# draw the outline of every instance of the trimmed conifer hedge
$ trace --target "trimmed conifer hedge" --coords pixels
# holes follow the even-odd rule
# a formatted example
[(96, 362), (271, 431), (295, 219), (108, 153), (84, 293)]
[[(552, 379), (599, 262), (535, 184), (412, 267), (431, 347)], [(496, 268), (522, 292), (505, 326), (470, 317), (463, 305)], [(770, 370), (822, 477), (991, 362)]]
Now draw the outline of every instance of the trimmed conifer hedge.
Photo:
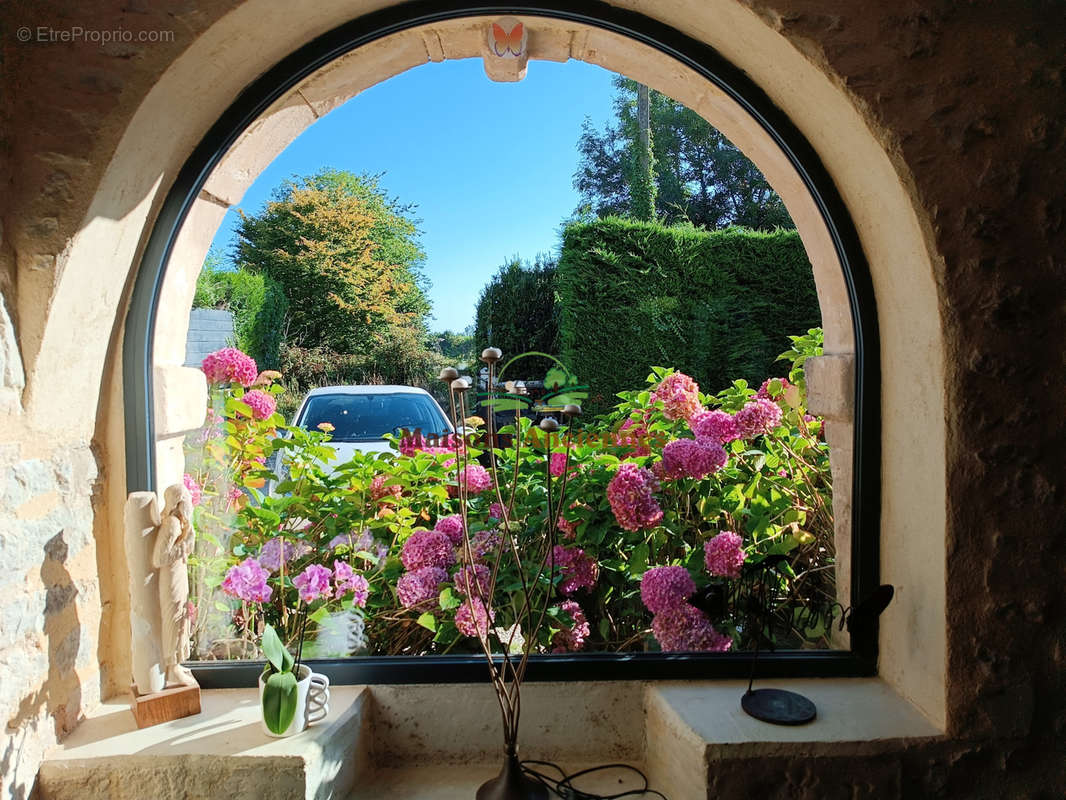
[(193, 307), (226, 309), (232, 312), (234, 320), (235, 345), (255, 359), (260, 369), (280, 369), (280, 349), (288, 303), (281, 286), (267, 276), (254, 274), (241, 270), (229, 271), (205, 265), (198, 278)]
[(812, 269), (796, 231), (759, 232), (738, 228), (709, 232), (687, 227), (668, 227), (658, 223), (609, 218), (585, 223), (574, 223), (565, 228), (557, 278), (561, 312), (560, 329), (562, 360), (590, 387), (589, 410), (597, 413), (614, 406), (616, 393), (643, 384), (652, 365), (672, 366), (695, 377), (704, 393), (716, 393), (740, 377), (755, 385), (773, 373), (775, 357), (788, 345), (787, 334), (818, 326), (821, 322)]

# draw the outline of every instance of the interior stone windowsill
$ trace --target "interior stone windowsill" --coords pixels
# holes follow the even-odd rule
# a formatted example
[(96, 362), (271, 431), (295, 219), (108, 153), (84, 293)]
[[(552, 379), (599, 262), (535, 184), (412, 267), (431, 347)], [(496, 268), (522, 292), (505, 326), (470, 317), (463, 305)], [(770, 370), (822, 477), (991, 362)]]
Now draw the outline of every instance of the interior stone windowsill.
[[(380, 789), (416, 799), (464, 797), (494, 771), (500, 757), (498, 710), (490, 688), (484, 684), (397, 686), (332, 686), (329, 717), (296, 737), (272, 740), (260, 730), (257, 690), (243, 689), (203, 691), (201, 715), (138, 730), (124, 698), (109, 701), (79, 726), (42, 766), (39, 781), (42, 800), (95, 796), (127, 797), (110, 789), (129, 785), (132, 797), (196, 797), (200, 785), (214, 797), (249, 796), (250, 780), (259, 798), (364, 798)], [(759, 680), (755, 688), (778, 687), (800, 692), (816, 703), (819, 717), (807, 726), (772, 726), (750, 718), (739, 708), (746, 681), (540, 683), (523, 686), (523, 723), (520, 739), (522, 757), (565, 761), (569, 767), (623, 761), (645, 769), (653, 786), (674, 800), (707, 796), (708, 773), (727, 759), (784, 758), (877, 753), (900, 749), (915, 740), (940, 737), (943, 733), (880, 679)]]

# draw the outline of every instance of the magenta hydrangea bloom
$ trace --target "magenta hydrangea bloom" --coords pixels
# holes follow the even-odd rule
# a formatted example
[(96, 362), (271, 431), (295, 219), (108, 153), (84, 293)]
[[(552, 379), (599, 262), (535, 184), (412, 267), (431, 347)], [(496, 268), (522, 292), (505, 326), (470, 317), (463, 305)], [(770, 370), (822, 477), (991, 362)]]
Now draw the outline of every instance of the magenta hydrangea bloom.
[(549, 462), (549, 471), (552, 477), (562, 477), (567, 464), (567, 453), (552, 453)]
[(273, 590), (266, 583), (269, 573), (253, 558), (248, 558), (228, 569), (222, 584), (222, 589), (227, 594), (248, 602), (267, 602), (270, 598)]
[(490, 505), (488, 514), (491, 519), (499, 520), (503, 518), (504, 512), (503, 506), (498, 502), (494, 502)]
[(673, 479), (686, 478), (700, 479), (722, 468), (728, 459), (728, 455), (722, 446), (705, 440), (685, 439), (679, 439), (668, 442), (663, 449), (662, 455), (663, 473), (665, 477)]
[(440, 518), (433, 529), (439, 532), (445, 534), (454, 546), (458, 546), (463, 542), (464, 536), (464, 528), (461, 514), (456, 514)]
[(582, 649), (586, 640), (590, 633), (590, 627), (584, 614), (578, 603), (572, 600), (567, 600), (560, 604), (560, 609), (569, 615), (573, 619), (572, 627), (561, 629), (554, 634), (552, 641), (553, 652), (557, 653), (572, 652)]
[(580, 547), (567, 548), (557, 544), (553, 550), (553, 557), (556, 568), (560, 570), (563, 578), (558, 587), (561, 594), (570, 595), (584, 588), (593, 589), (598, 579), (599, 568), (598, 563)]
[(647, 429), (643, 423), (631, 417), (625, 421), (619, 429), (615, 444), (628, 448), (627, 458), (646, 456), (650, 455), (649, 436)]
[(474, 557), (479, 559), (496, 554), (502, 540), (500, 532), (496, 529), (479, 531), (471, 537), (471, 549)]
[(240, 400), (251, 408), (253, 417), (257, 420), (262, 421), (267, 419), (273, 415), (276, 409), (276, 400), (272, 395), (257, 389), (254, 389), (244, 394)]
[(335, 586), (335, 598), (340, 598), (351, 592), (354, 605), (361, 608), (365, 607), (369, 594), (369, 584), (364, 576), (356, 572), (348, 563), (339, 560), (334, 562), (333, 573), (333, 578)]
[(738, 578), (745, 560), (745, 555), (742, 538), (734, 532), (727, 531), (719, 534), (704, 543), (706, 569), (712, 575), (730, 578)]
[(456, 628), (465, 636), (477, 636), (483, 639), (487, 637), (490, 621), (494, 621), (495, 615), (492, 610), (487, 610), (481, 600), (475, 597), (469, 597), (464, 600), (456, 611), (455, 620)]
[(697, 609), (687, 603), (672, 609), (655, 614), (652, 621), (652, 631), (664, 652), (687, 652), (691, 651), (712, 652), (724, 652), (731, 648), (732, 638), (716, 630), (708, 619)]
[[(785, 392), (792, 386), (786, 378), (767, 378), (761, 385), (756, 394), (756, 398), (774, 400), (783, 396)], [(769, 391), (769, 385), (774, 381), (779, 381), (781, 385), (781, 390), (772, 397)]]
[[(462, 438), (457, 436), (447, 435), (430, 440), (423, 437), (420, 430), (416, 430), (413, 434), (402, 436), (399, 445), (399, 451), (401, 455), (412, 456), (419, 452), (435, 455), (448, 453), (454, 455), (457, 445), (460, 455), (465, 450), (465, 444)], [(428, 443), (432, 441), (432, 446)]]
[(682, 566), (663, 566), (651, 568), (645, 572), (641, 581), (641, 598), (646, 608), (654, 614), (674, 609), (683, 604), (696, 592), (696, 586), (688, 570)]
[(428, 566), (404, 574), (398, 580), (396, 589), (399, 600), (405, 608), (411, 608), (415, 606), (430, 603), (435, 607), (439, 601), (439, 586), (448, 579), (447, 573), (443, 568)]
[(189, 473), (183, 474), (183, 484), (190, 494), (192, 505), (197, 507), (202, 501), (202, 489), (194, 478)]
[(659, 489), (659, 481), (650, 471), (630, 463), (622, 463), (607, 487), (607, 495), (613, 513), (618, 523), (625, 530), (636, 531), (653, 527), (661, 521), (663, 513), (653, 494)]
[(401, 553), (401, 560), (407, 570), (412, 571), (428, 566), (442, 568), (448, 567), (456, 562), (454, 546), (446, 534), (439, 531), (429, 531), (422, 529), (414, 532), (404, 543)]
[(734, 416), (721, 410), (712, 411), (701, 411), (689, 419), (689, 425), (697, 439), (706, 440), (719, 444), (724, 444), (739, 438), (739, 433)]
[(775, 403), (766, 399), (757, 399), (748, 403), (734, 415), (740, 438), (749, 439), (757, 435), (770, 433), (782, 423), (782, 409)]
[(280, 570), (282, 561), (282, 554), (284, 551), (284, 561), (287, 563), (310, 552), (311, 548), (306, 542), (297, 540), (289, 540), (279, 536), (267, 541), (263, 544), (257, 557), (260, 565), (272, 573)]
[(230, 347), (208, 354), (203, 360), (201, 368), (210, 384), (230, 383), (238, 383), (245, 387), (253, 385), (259, 375), (255, 360), (238, 349)]
[(491, 579), (491, 573), (488, 567), (482, 564), (464, 565), (453, 577), (453, 583), (457, 591), (463, 595), (476, 595), (487, 596), (489, 592)]
[(329, 598), (332, 594), (332, 588), (331, 584), (332, 572), (329, 568), (322, 565), (312, 564), (292, 580), (293, 584), (298, 590), (300, 599), (305, 603), (310, 603), (320, 598)]
[(678, 372), (666, 377), (654, 391), (651, 398), (653, 402), (659, 401), (663, 402), (663, 412), (667, 419), (675, 420), (684, 419), (689, 419), (701, 409), (698, 384), (689, 376)]
[(460, 474), (460, 483), (465, 485), (469, 494), (478, 494), (488, 489), (492, 486), (492, 480), (490, 475), (486, 469), (478, 464), (468, 464)]

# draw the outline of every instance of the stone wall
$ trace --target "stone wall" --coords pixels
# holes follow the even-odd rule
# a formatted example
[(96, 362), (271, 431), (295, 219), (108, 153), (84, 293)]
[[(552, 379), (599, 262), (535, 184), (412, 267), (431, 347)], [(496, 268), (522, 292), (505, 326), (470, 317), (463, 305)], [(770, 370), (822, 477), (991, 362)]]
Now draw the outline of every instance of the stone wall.
[[(725, 17), (744, 24), (749, 11), (761, 19), (770, 40), (786, 43), (847, 99), (892, 162), (894, 185), (880, 178), (847, 202), (872, 206), (902, 188), (910, 199), (934, 270), (928, 282), (895, 288), (888, 272), (877, 286), (886, 318), (933, 294), (944, 341), (915, 338), (910, 356), (945, 380), (945, 396), (915, 394), (911, 386), (884, 386), (886, 412), (928, 413), (944, 422), (943, 507), (923, 508), (929, 524), (884, 532), (927, 539), (948, 565), (944, 585), (906, 586), (907, 630), (941, 626), (946, 634), (946, 739), (873, 764), (827, 759), (793, 763), (782, 757), (722, 776), (722, 788), (751, 791), (756, 780), (767, 780), (765, 797), (1054, 797), (1066, 783), (1066, 604), (1061, 591), (1066, 541), (1063, 531), (1066, 370), (1061, 347), (1066, 338), (1066, 237), (1063, 14), (1054, 0), (962, 4), (939, 0), (744, 0), (617, 0), (709, 42)], [(0, 122), (0, 339), (0, 542), (5, 568), (0, 594), (0, 703), (6, 716), (0, 747), (0, 794), (17, 799), (29, 796), (41, 752), (105, 694), (120, 692), (129, 673), (122, 651), (124, 565), (110, 553), (124, 491), (118, 372), (124, 302), (144, 232), (179, 165), (224, 104), (267, 65), (337, 21), (386, 4), (383, 0), (322, 0), (314, 14), (295, 17), (284, 2), (98, 0), (89, 6), (46, 0), (3, 5)], [(845, 154), (855, 132), (818, 117), (827, 105), (807, 100), (812, 84), (790, 84), (802, 70), (782, 74), (770, 54), (745, 66), (793, 116), (841, 182), (865, 166), (834, 160), (834, 139)], [(102, 30), (172, 31), (169, 42), (17, 41), (18, 30), (80, 26)], [(923, 443), (902, 439), (886, 442), (886, 514), (915, 501), (890, 483), (908, 474), (907, 452)], [(151, 92), (195, 45), (203, 84), (178, 86), (168, 95)], [(166, 139), (145, 134), (144, 121), (178, 108), (182, 118)], [(923, 618), (923, 590), (946, 597), (946, 618)], [(118, 175), (107, 170), (118, 153), (139, 153), (139, 168)], [(894, 237), (874, 225), (863, 232), (874, 248)], [(897, 636), (889, 645), (904, 651), (923, 644)], [(888, 338), (883, 340), (886, 370), (897, 366)], [(220, 66), (242, 46), (249, 49), (237, 65)], [(225, 34), (222, 17), (247, 38)]]

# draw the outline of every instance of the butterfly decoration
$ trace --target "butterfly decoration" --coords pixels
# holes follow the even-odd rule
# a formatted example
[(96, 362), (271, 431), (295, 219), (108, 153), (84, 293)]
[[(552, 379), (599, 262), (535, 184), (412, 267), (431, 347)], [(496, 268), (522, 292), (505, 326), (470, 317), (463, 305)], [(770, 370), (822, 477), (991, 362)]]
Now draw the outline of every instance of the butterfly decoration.
[(516, 20), (508, 33), (500, 22), (506, 24), (507, 20), (502, 20), (498, 22), (493, 22), (490, 27), (489, 40), (490, 47), (497, 57), (506, 58), (519, 58), (523, 54), (526, 43), (526, 34), (524, 24)]

